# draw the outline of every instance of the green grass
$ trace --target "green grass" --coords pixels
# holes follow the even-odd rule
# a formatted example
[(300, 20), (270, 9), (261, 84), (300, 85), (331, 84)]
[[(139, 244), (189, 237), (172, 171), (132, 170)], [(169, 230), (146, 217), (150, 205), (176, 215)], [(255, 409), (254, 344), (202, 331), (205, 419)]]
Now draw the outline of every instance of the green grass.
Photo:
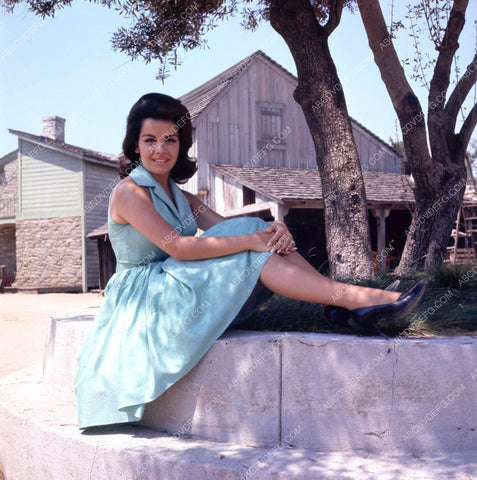
[[(400, 319), (383, 319), (377, 325), (386, 334), (391, 337), (401, 336), (406, 337), (429, 337), (466, 335), (477, 336), (477, 264), (464, 264), (454, 265), (445, 264), (437, 268), (425, 272), (417, 271), (408, 274), (404, 277), (399, 277), (401, 281), (398, 291), (404, 291), (422, 278), (428, 278), (428, 285), (418, 308), (408, 316)], [(354, 334), (350, 327), (332, 325), (328, 322), (320, 305), (297, 301), (274, 295), (240, 328), (261, 331), (285, 331)], [(388, 274), (366, 281), (346, 282), (377, 288), (383, 288), (398, 277)]]

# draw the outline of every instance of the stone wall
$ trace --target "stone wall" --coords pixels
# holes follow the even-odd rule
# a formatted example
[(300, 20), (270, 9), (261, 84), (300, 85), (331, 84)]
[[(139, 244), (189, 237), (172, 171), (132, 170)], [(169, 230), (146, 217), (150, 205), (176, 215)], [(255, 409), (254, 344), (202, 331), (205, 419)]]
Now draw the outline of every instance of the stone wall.
[(16, 213), (16, 201), (18, 194), (17, 176), (18, 178), (17, 160), (16, 159), (6, 164), (3, 168), (0, 168), (0, 218), (6, 218), (15, 217)]
[(63, 217), (17, 220), (17, 277), (14, 286), (20, 289), (57, 290), (82, 290), (82, 272), (81, 217)]
[(16, 259), (15, 236), (15, 224), (7, 224), (5, 225), (0, 225), (0, 264), (6, 265), (5, 273), (13, 274), (16, 270)]

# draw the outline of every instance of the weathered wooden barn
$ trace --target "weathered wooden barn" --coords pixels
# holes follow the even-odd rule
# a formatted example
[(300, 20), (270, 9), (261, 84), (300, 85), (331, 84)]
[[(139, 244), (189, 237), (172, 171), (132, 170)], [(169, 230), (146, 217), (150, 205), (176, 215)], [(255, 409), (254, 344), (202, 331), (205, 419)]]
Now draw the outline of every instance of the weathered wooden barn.
[(86, 291), (99, 286), (98, 254), (95, 242), (86, 239), (86, 233), (100, 226), (106, 221), (109, 193), (117, 182), (117, 157), (78, 147), (65, 143), (65, 120), (56, 116), (43, 118), (43, 132), (41, 136), (15, 130), (9, 131), (18, 137), (18, 149), (2, 159), (15, 173), (10, 172), (8, 182), (10, 192), (0, 210), (0, 231), (2, 243), (7, 241), (9, 253), (0, 252), (7, 260), (0, 259), (0, 263), (7, 264), (7, 273), (13, 273), (15, 277), (14, 287), (24, 290), (49, 291)]
[[(314, 262), (319, 265), (326, 257), (321, 182), (317, 169), (314, 145), (301, 108), (292, 97), (297, 84), (297, 78), (265, 54), (259, 50), (209, 81), (180, 97), (191, 113), (194, 135), (194, 142), (191, 153), (198, 161), (199, 171), (183, 188), (200, 196), (206, 204), (225, 216), (254, 215), (283, 220), (291, 227), (303, 254), (313, 250)], [(411, 219), (410, 210), (414, 201), (409, 177), (403, 174), (402, 159), (398, 152), (355, 120), (351, 119), (353, 133), (365, 179), (373, 250), (384, 268), (386, 258), (399, 255), (405, 240), (405, 230)]]

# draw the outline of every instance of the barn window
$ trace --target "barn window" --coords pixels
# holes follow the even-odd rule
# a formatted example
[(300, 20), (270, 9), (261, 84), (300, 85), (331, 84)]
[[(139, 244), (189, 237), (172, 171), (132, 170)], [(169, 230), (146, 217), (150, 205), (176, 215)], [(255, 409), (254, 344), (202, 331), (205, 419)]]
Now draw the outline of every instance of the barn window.
[(266, 103), (258, 102), (259, 116), (259, 139), (262, 141), (266, 141), (273, 140), (283, 129), (282, 123), (285, 106), (284, 104), (276, 103)]
[(280, 103), (272, 103), (258, 102), (258, 119), (257, 152), (258, 165), (262, 166), (279, 167), (286, 167), (287, 132), (290, 130), (284, 124), (284, 117), (285, 105)]

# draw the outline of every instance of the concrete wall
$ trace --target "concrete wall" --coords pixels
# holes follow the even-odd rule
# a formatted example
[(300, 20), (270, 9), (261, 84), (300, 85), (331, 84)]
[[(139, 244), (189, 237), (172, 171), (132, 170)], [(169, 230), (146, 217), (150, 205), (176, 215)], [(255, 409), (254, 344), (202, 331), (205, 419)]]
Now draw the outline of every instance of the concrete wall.
[[(343, 335), (278, 332), (253, 332), (229, 330), (218, 339), (209, 351), (191, 371), (154, 401), (147, 404), (141, 424), (155, 430), (170, 432), (175, 438), (195, 437), (215, 441), (270, 447), (277, 444), (284, 444), (321, 451), (390, 453), (405, 452), (412, 454), (424, 452), (468, 452), (477, 450), (477, 412), (474, 405), (477, 394), (477, 340), (470, 337), (386, 340)], [(44, 380), (56, 397), (66, 404), (75, 402), (74, 381), (76, 370), (76, 353), (94, 318), (86, 314), (66, 315), (52, 318), (44, 365)]]

